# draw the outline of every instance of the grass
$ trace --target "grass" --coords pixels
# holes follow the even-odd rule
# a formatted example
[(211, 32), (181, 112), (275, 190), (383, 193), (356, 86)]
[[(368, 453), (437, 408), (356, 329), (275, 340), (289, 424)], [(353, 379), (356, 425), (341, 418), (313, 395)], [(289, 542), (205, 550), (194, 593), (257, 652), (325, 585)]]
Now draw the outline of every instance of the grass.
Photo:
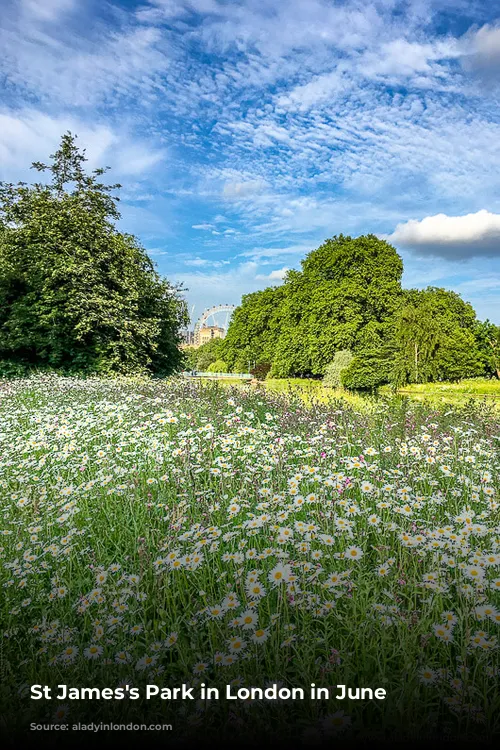
[[(495, 399), (500, 399), (500, 380), (495, 379), (477, 378), (475, 379), (467, 379), (456, 382), (441, 382), (409, 385), (399, 389), (398, 393), (413, 400), (426, 401), (432, 403), (453, 404), (464, 403), (470, 400), (491, 400), (498, 409), (500, 401), (496, 403)], [(387, 394), (391, 393), (388, 387), (380, 388), (380, 394)]]
[(441, 382), (409, 385), (399, 390), (402, 392), (412, 394), (431, 394), (442, 395), (487, 396), (500, 397), (500, 380), (496, 379), (477, 378), (475, 379), (467, 379), (456, 382)]
[[(416, 401), (425, 401), (436, 404), (465, 404), (468, 400), (485, 399), (500, 399), (500, 379), (475, 378), (454, 382), (445, 382), (418, 384), (412, 384), (398, 390), (398, 394)], [(339, 399), (347, 401), (361, 408), (365, 408), (374, 399), (374, 394), (350, 391), (325, 385), (322, 380), (293, 378), (267, 379), (260, 384), (260, 388), (281, 393), (298, 395), (309, 404), (313, 401), (319, 401), (324, 403)], [(393, 398), (395, 394), (389, 386), (383, 386), (378, 391), (378, 396), (385, 398)], [(218, 381), (223, 385), (235, 385), (234, 381), (222, 379)], [(249, 383), (245, 383), (243, 387), (253, 387)]]
[[(9, 732), (37, 721), (171, 721), (181, 737), (257, 735), (330, 739), (342, 731), (354, 738), (408, 736), (423, 731), (491, 739), (500, 723), (498, 627), (500, 622), (500, 516), (497, 504), (499, 416), (484, 403), (439, 408), (402, 399), (381, 399), (360, 403), (334, 398), (304, 402), (293, 388), (287, 392), (178, 381), (40, 378), (4, 382), (0, 388), (1, 510), (3, 516), (1, 625), (3, 630), (1, 711)], [(387, 701), (207, 702), (30, 700), (31, 684), (124, 688), (189, 684), (198, 695), (202, 681), (225, 692), (225, 685), (261, 687), (276, 680), (290, 687), (349, 685), (386, 688)]]

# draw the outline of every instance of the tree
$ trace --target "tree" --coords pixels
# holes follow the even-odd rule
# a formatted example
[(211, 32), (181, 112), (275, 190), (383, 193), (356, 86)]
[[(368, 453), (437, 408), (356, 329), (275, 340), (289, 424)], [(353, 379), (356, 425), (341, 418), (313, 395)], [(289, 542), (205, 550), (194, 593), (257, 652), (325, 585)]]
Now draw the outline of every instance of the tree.
[(193, 368), (200, 371), (208, 371), (210, 366), (215, 362), (223, 358), (223, 340), (219, 338), (214, 338), (204, 344), (193, 350), (192, 358)]
[(404, 306), (400, 312), (396, 334), (397, 356), (395, 362), (393, 380), (399, 384), (426, 382), (430, 380), (434, 380), (437, 374), (437, 352), (443, 341), (442, 332), (437, 319), (433, 316), (431, 306), (424, 303), (420, 305), (411, 304)]
[(280, 319), (283, 301), (287, 291), (286, 287), (271, 287), (261, 291), (249, 294), (243, 296), (241, 304), (233, 313), (223, 345), (222, 353), (232, 372), (246, 372), (260, 366), (267, 368), (273, 360), (277, 343), (282, 327)]
[(226, 361), (235, 369), (237, 362), (251, 361), (272, 363), (271, 376), (279, 377), (300, 376), (319, 377), (324, 375), (326, 367), (333, 359), (336, 351), (348, 349), (354, 351), (370, 342), (373, 347), (381, 343), (391, 325), (391, 318), (400, 302), (402, 263), (394, 247), (372, 235), (355, 238), (339, 235), (325, 242), (305, 258), (300, 271), (289, 271), (281, 287), (268, 289), (246, 296), (233, 315), (227, 335)]
[(288, 272), (281, 287), (271, 288), (245, 296), (233, 315), (224, 345), (224, 360), (229, 363), (233, 371), (259, 365), (271, 366), (270, 377), (323, 377), (339, 351), (351, 351), (355, 358), (339, 374), (342, 384), (350, 388), (373, 388), (384, 383), (401, 384), (471, 377), (500, 371), (500, 334), (493, 324), (479, 324), (472, 306), (450, 291), (432, 287), (425, 290), (405, 290), (401, 288), (402, 262), (394, 247), (373, 235), (369, 234), (355, 238), (338, 234), (308, 254), (301, 264), (301, 269)]
[(402, 306), (396, 318), (394, 364), (390, 378), (395, 385), (404, 385), (408, 383), (420, 383), (438, 380), (454, 380), (484, 374), (485, 367), (476, 339), (477, 322), (474, 310), (471, 305), (465, 302), (455, 292), (431, 287), (424, 290), (408, 290), (405, 294), (406, 304)]
[(474, 332), (477, 344), (483, 364), (484, 373), (488, 376), (495, 376), (500, 379), (500, 328), (492, 323), (488, 320), (482, 322), (478, 322)]
[(347, 367), (343, 369), (340, 375), (341, 383), (343, 387), (353, 390), (371, 390), (389, 382), (391, 377), (394, 355), (394, 341), (392, 338), (381, 346), (375, 349), (366, 349), (358, 352)]
[(120, 216), (114, 191), (121, 186), (103, 184), (99, 179), (108, 168), (85, 172), (85, 152), (78, 149), (74, 135), (66, 133), (49, 165), (35, 161), (33, 168), (49, 176), (48, 183), (0, 183), (0, 358), (29, 367), (43, 366), (75, 372), (120, 372), (147, 371), (158, 374), (169, 374), (181, 364), (180, 328), (187, 323), (186, 307), (180, 296), (180, 289), (159, 276), (146, 252), (133, 236), (119, 232), (114, 224)]

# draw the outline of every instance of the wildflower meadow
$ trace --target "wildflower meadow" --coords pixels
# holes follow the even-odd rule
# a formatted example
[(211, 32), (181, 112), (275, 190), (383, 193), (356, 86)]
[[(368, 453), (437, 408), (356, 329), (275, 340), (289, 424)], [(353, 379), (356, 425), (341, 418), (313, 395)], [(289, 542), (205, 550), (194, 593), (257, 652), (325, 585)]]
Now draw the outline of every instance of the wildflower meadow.
[[(499, 414), (484, 404), (436, 407), (394, 398), (367, 399), (362, 405), (338, 399), (306, 403), (290, 394), (176, 380), (39, 377), (2, 382), (0, 399), (1, 501), (1, 729), (22, 732), (32, 723), (125, 722), (171, 723), (174, 737), (297, 738), (305, 744), (343, 738), (435, 736), (490, 739), (499, 732), (500, 520), (498, 493)], [(212, 700), (199, 698), (201, 685), (233, 689), (271, 686), (310, 689), (310, 685), (384, 688), (386, 699), (273, 700), (250, 698)], [(34, 684), (83, 688), (123, 688), (123, 700), (33, 699), (29, 691)], [(145, 685), (194, 687), (195, 700), (145, 699)], [(138, 700), (129, 696), (133, 687), (141, 690)]]

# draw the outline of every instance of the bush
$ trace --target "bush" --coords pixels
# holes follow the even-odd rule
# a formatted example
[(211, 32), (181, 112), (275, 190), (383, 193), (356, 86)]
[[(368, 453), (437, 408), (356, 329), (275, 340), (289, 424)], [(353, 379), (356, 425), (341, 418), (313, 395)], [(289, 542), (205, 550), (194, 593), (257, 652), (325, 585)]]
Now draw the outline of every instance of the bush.
[(347, 350), (340, 350), (335, 353), (333, 361), (326, 367), (323, 382), (327, 385), (339, 388), (342, 386), (341, 378), (341, 374), (351, 363), (354, 357), (351, 351)]
[(258, 363), (254, 368), (250, 369), (250, 373), (255, 379), (260, 380), (265, 380), (271, 368), (271, 363)]
[(377, 388), (379, 386), (388, 383), (391, 375), (392, 361), (389, 348), (386, 347), (374, 352), (365, 352), (355, 356), (347, 368), (343, 369), (341, 375), (341, 385), (349, 389), (356, 390), (364, 390)]
[(24, 378), (29, 376), (32, 372), (32, 368), (24, 363), (20, 362), (5, 360), (0, 360), (0, 378), (4, 378), (8, 379), (15, 378)]
[(226, 363), (222, 360), (217, 360), (208, 367), (207, 371), (215, 373), (226, 373), (229, 371)]

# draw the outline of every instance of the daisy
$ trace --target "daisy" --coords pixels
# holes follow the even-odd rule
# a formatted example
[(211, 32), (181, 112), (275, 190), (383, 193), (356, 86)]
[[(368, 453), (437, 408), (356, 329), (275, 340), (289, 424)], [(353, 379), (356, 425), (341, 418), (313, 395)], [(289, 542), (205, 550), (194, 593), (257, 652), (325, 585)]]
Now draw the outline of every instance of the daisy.
[(103, 651), (102, 646), (96, 645), (92, 645), (84, 650), (84, 656), (88, 659), (94, 660), (98, 658), (102, 655)]
[(364, 554), (361, 548), (356, 546), (351, 546), (346, 549), (344, 553), (344, 558), (352, 560), (359, 560)]
[(435, 672), (431, 669), (425, 668), (420, 673), (420, 682), (423, 684), (433, 684), (436, 680), (437, 676)]
[(237, 637), (235, 637), (229, 641), (229, 648), (232, 654), (239, 653), (244, 651), (246, 647), (246, 641)]
[(193, 666), (193, 670), (192, 670), (194, 674), (201, 674), (205, 672), (208, 668), (208, 663), (204, 662), (198, 662)]
[(246, 610), (239, 618), (239, 622), (242, 628), (246, 630), (252, 629), (252, 628), (257, 621), (257, 615), (254, 611), (250, 610)]
[(287, 581), (291, 573), (291, 569), (290, 565), (278, 563), (273, 569), (269, 572), (268, 577), (269, 582), (276, 586)]
[(257, 630), (252, 634), (251, 639), (254, 643), (263, 643), (268, 639), (269, 635), (269, 629), (262, 629), (262, 628)]

